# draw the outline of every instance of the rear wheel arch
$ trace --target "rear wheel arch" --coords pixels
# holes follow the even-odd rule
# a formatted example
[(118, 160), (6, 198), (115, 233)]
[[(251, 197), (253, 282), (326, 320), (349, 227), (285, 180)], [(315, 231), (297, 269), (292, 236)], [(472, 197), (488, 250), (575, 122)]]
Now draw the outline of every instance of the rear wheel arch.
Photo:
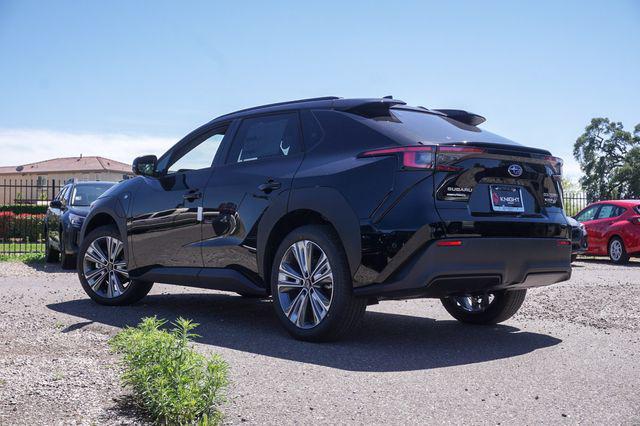
[[(624, 240), (620, 235), (616, 234), (610, 237), (607, 242), (606, 253), (613, 262), (617, 264), (626, 264), (629, 260), (630, 257), (627, 251)], [(621, 249), (618, 253), (617, 259), (612, 253), (612, 244), (615, 240), (619, 241), (621, 245)]]
[(610, 244), (611, 244), (612, 240), (617, 239), (619, 239), (623, 244), (624, 246), (624, 240), (622, 236), (618, 234), (611, 234), (607, 240), (607, 252), (608, 252)]
[(271, 271), (271, 267), (276, 253), (281, 243), (293, 230), (306, 225), (324, 225), (329, 226), (336, 235), (340, 236), (334, 225), (326, 218), (318, 212), (310, 209), (299, 209), (287, 213), (283, 216), (272, 226), (270, 231), (259, 252), (262, 253), (262, 259), (260, 263), (260, 268), (266, 283), (268, 284)]
[(359, 267), (361, 259), (361, 242), (360, 223), (354, 211), (340, 192), (333, 188), (327, 187), (312, 188), (294, 189), (289, 193), (287, 199), (284, 195), (266, 211), (259, 223), (257, 237), (257, 259), (260, 272), (266, 283), (270, 281), (271, 262), (280, 242), (284, 239), (289, 232), (297, 227), (312, 224), (329, 224), (338, 237), (346, 254), (352, 277)]

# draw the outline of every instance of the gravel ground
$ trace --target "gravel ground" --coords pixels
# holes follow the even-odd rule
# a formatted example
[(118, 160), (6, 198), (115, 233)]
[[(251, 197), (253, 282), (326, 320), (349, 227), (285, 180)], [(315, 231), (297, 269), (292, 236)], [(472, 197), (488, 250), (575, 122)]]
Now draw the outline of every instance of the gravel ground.
[(224, 293), (157, 284), (150, 295), (136, 306), (120, 308), (101, 307), (91, 302), (82, 292), (75, 273), (64, 272), (53, 266), (0, 263), (0, 424), (120, 424), (145, 422), (118, 381), (117, 359), (108, 352), (107, 340), (123, 326), (136, 324), (142, 317), (155, 314), (168, 319), (184, 316), (200, 321), (198, 351), (221, 353), (230, 364), (232, 384), (225, 410), (227, 423), (301, 424), (306, 423), (403, 424), (407, 423), (528, 424), (537, 423), (640, 424), (640, 261), (621, 268), (602, 261), (577, 261), (571, 281), (530, 291), (522, 310), (512, 319), (495, 327), (464, 326), (452, 321), (437, 300), (386, 302), (370, 307), (360, 333), (346, 341), (329, 344), (310, 344), (291, 340), (277, 323), (270, 302), (244, 299)]

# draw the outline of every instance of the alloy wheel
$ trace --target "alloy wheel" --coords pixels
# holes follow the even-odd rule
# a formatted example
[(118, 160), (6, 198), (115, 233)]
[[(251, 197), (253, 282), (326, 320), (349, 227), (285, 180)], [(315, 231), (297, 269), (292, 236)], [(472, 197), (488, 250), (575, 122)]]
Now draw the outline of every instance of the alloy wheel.
[(621, 259), (623, 252), (623, 248), (622, 244), (620, 240), (615, 239), (611, 242), (610, 247), (610, 255), (612, 260), (617, 262)]
[(130, 281), (124, 256), (123, 243), (119, 239), (109, 236), (102, 236), (91, 242), (84, 255), (83, 260), (83, 274), (92, 290), (101, 297), (110, 298), (114, 298), (123, 294), (130, 285)]
[(294, 242), (286, 251), (281, 259), (278, 272), (277, 295), (283, 311), (289, 320), (299, 328), (308, 329), (315, 327), (326, 317), (332, 302), (334, 281), (330, 262), (324, 251), (314, 242), (307, 240)]
[(467, 312), (476, 313), (484, 312), (491, 304), (495, 299), (495, 295), (491, 293), (486, 294), (474, 295), (454, 296), (450, 297), (456, 304), (460, 308)]

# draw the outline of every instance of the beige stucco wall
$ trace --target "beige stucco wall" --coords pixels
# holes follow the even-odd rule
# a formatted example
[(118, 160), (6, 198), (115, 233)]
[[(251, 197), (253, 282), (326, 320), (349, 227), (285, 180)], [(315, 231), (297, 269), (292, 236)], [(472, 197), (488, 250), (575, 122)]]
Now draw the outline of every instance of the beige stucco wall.
[[(105, 181), (119, 181), (123, 179), (123, 173), (117, 172), (106, 172), (81, 172), (30, 174), (23, 173), (7, 174), (0, 175), (0, 204), (12, 204), (16, 203), (16, 198), (42, 200), (45, 202), (51, 200), (52, 196), (51, 186), (55, 181), (55, 187), (59, 188), (67, 181), (74, 178), (80, 181), (96, 180)], [(37, 186), (39, 176), (44, 184), (41, 188)], [(16, 185), (21, 188), (16, 188)]]

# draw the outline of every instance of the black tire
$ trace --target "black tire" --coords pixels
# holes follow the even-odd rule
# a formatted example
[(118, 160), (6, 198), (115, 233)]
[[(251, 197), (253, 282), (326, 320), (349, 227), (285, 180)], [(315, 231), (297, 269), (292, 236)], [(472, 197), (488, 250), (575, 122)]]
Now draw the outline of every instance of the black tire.
[[(320, 225), (307, 225), (294, 230), (284, 238), (275, 254), (271, 274), (271, 288), (276, 314), (284, 327), (293, 337), (300, 340), (320, 342), (340, 339), (356, 329), (365, 313), (368, 300), (352, 296), (352, 280), (345, 252), (339, 239), (331, 227)], [(332, 287), (332, 295), (329, 306), (324, 317), (313, 328), (302, 328), (293, 323), (285, 313), (283, 309), (278, 291), (278, 278), (280, 264), (288, 249), (295, 243), (306, 239), (318, 246), (326, 255), (330, 265), (333, 282)]]
[(577, 254), (572, 254), (571, 257), (571, 261), (572, 263), (576, 261), (578, 256)]
[[(622, 239), (618, 237), (614, 237), (609, 241), (608, 248), (608, 254), (611, 261), (615, 264), (622, 265), (628, 263), (630, 258), (626, 250), (624, 243)], [(614, 250), (614, 244), (619, 243), (621, 252), (616, 253)]]
[(66, 251), (64, 239), (64, 233), (61, 229), (60, 234), (60, 252), (59, 256), (60, 264), (61, 268), (65, 270), (70, 270), (75, 268), (76, 264), (76, 259), (74, 255), (69, 255)]
[(455, 299), (449, 297), (440, 299), (444, 307), (455, 319), (461, 322), (473, 324), (484, 325), (496, 324), (504, 321), (510, 318), (518, 311), (525, 299), (526, 293), (526, 289), (521, 290), (501, 291), (493, 293), (494, 298), (487, 308), (480, 312), (471, 312), (464, 309), (456, 303)]
[(59, 252), (51, 247), (50, 243), (50, 239), (48, 234), (48, 230), (49, 229), (45, 228), (45, 261), (48, 263), (53, 263), (58, 261), (59, 259)]
[(133, 304), (147, 295), (153, 286), (153, 282), (149, 282), (137, 280), (131, 280), (122, 294), (116, 297), (111, 298), (102, 296), (96, 293), (89, 284), (84, 274), (83, 260), (86, 252), (92, 242), (99, 238), (107, 236), (122, 240), (118, 230), (113, 226), (100, 226), (89, 233), (83, 240), (78, 255), (77, 268), (80, 281), (84, 290), (90, 298), (101, 305), (118, 306)]

